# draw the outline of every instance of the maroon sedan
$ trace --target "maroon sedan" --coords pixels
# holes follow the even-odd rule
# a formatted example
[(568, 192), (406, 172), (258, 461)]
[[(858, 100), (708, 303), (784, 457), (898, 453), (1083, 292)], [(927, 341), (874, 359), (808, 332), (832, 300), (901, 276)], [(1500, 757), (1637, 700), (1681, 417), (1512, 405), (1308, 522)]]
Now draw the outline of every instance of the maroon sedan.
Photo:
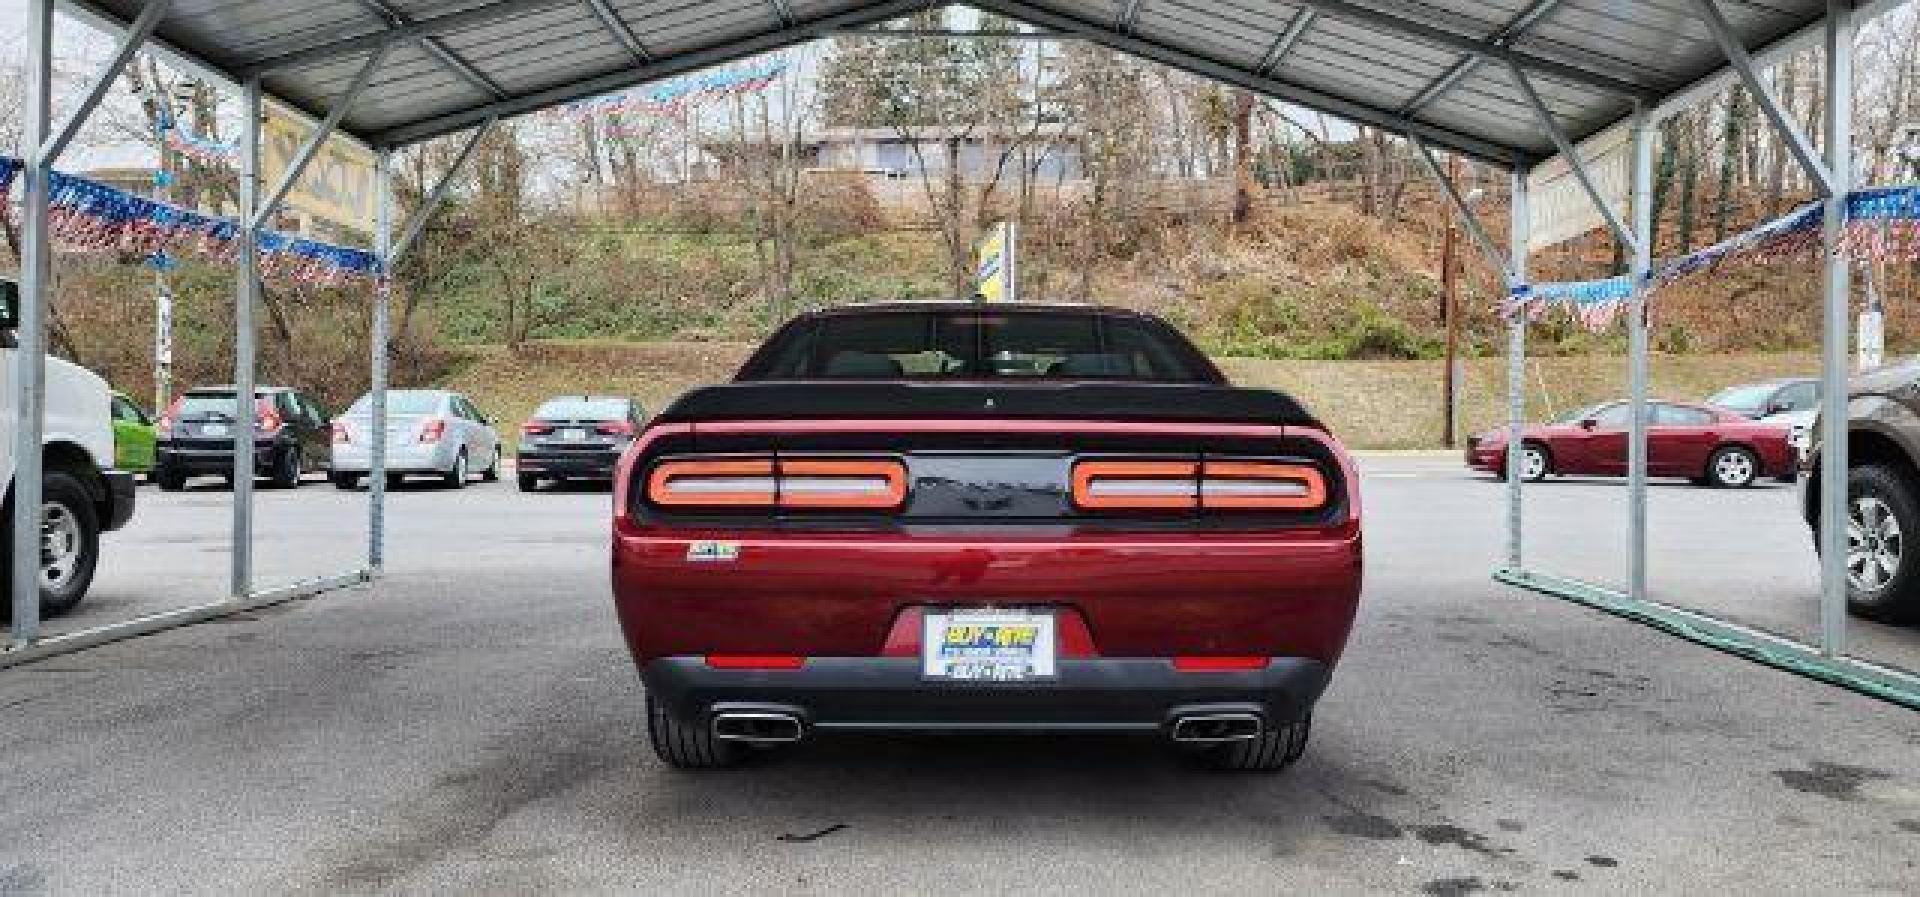
[[(1789, 428), (1784, 424), (1757, 422), (1734, 411), (1700, 404), (1657, 401), (1648, 403), (1649, 475), (1684, 478), (1721, 489), (1744, 487), (1765, 476), (1788, 480), (1794, 477), (1794, 454), (1789, 445)], [(1552, 474), (1626, 476), (1631, 405), (1621, 400), (1580, 409), (1549, 424), (1528, 426), (1523, 432), (1521, 474), (1526, 481), (1540, 481)], [(1472, 467), (1505, 476), (1508, 430), (1500, 429), (1469, 438), (1466, 461)]]
[(1311, 713), (1345, 647), (1361, 589), (1362, 561), (1358, 482), (1344, 448), (1292, 399), (1272, 391), (1233, 388), (1192, 344), (1158, 319), (1121, 310), (1020, 304), (902, 303), (808, 314), (779, 331), (730, 384), (690, 392), (648, 425), (621, 464), (612, 542), (614, 604), (646, 688), (651, 744), (665, 762), (687, 769), (727, 765), (751, 748), (799, 741), (816, 732), (1154, 732), (1238, 770), (1279, 770), (1305, 750)]

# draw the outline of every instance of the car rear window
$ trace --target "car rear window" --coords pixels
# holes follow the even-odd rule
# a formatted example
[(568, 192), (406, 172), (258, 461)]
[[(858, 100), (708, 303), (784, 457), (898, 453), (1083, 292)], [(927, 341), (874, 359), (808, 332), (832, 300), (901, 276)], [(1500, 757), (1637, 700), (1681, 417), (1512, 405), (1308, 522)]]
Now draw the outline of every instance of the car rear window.
[[(434, 413), (440, 409), (442, 394), (437, 392), (425, 391), (401, 390), (388, 392), (387, 407), (389, 415), (418, 415)], [(371, 394), (363, 396), (353, 404), (348, 413), (355, 416), (366, 416), (371, 414)]]
[(536, 410), (534, 417), (544, 419), (610, 421), (623, 419), (628, 414), (628, 402), (619, 399), (557, 398), (546, 402)]
[(228, 393), (190, 393), (181, 398), (177, 414), (178, 418), (184, 420), (236, 420), (237, 411), (234, 394)]
[(1151, 319), (1117, 315), (1063, 312), (1005, 312), (983, 309), (957, 311), (842, 313), (794, 322), (777, 334), (749, 362), (737, 379), (744, 381), (857, 379), (862, 380), (930, 379), (1109, 380), (1215, 384), (1223, 381), (1215, 368), (1187, 340), (1165, 324)]

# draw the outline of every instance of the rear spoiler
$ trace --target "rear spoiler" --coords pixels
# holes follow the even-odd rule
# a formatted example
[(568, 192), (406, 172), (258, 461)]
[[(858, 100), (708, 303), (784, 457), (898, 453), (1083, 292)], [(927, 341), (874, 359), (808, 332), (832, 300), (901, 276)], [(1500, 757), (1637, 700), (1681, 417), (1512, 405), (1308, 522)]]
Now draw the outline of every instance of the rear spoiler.
[(1325, 429), (1296, 399), (1278, 391), (1212, 385), (1090, 382), (1067, 383), (958, 383), (855, 381), (786, 381), (725, 384), (689, 391), (654, 419), (658, 424), (750, 420), (888, 419), (1046, 419), (1280, 425)]

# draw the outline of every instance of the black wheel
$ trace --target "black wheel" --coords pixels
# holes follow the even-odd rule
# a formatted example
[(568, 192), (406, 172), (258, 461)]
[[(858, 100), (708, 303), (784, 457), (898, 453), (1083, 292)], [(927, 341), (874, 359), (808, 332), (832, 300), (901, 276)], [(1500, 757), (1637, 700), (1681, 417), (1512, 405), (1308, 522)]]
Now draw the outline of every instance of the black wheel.
[[(43, 476), (41, 527), (41, 616), (50, 617), (70, 611), (86, 594), (97, 567), (100, 530), (94, 504), (78, 479), (63, 471), (50, 471)], [(0, 524), (0, 534), (10, 546), (12, 541), (12, 504), (10, 499), (4, 507), (5, 522)], [(11, 562), (0, 566), (0, 595), (11, 591)], [(11, 613), (6, 602), (0, 601), (0, 617)]]
[(1522, 443), (1520, 465), (1522, 479), (1526, 482), (1542, 482), (1550, 475), (1552, 469), (1551, 454), (1545, 447), (1536, 443)]
[(168, 492), (179, 492), (185, 488), (187, 477), (181, 472), (161, 469), (154, 472), (151, 477), (160, 490)]
[(537, 490), (541, 481), (538, 476), (531, 474), (517, 474), (517, 483), (519, 491), (524, 492), (532, 492)]
[(1744, 488), (1752, 485), (1760, 476), (1761, 466), (1757, 455), (1749, 449), (1739, 446), (1726, 446), (1716, 451), (1710, 458), (1704, 475), (1708, 485), (1715, 488)]
[(339, 472), (330, 473), (329, 479), (336, 488), (342, 490), (352, 490), (358, 487), (361, 478), (358, 474)]
[(287, 489), (296, 489), (301, 485), (303, 462), (301, 451), (297, 446), (282, 451), (276, 460), (269, 481), (274, 488)]
[(469, 464), (466, 452), (463, 448), (457, 454), (452, 467), (444, 476), (444, 484), (450, 488), (459, 489), (464, 488), (467, 484), (469, 473)]
[(1302, 756), (1308, 743), (1311, 727), (1311, 714), (1298, 720), (1276, 727), (1264, 729), (1260, 736), (1250, 740), (1233, 742), (1211, 749), (1206, 756), (1212, 766), (1223, 770), (1258, 772), (1279, 771), (1293, 764)]
[(738, 763), (743, 754), (741, 745), (716, 739), (709, 727), (688, 725), (676, 719), (649, 696), (647, 704), (649, 738), (656, 755), (664, 762), (675, 768), (692, 770), (725, 768)]
[(1854, 615), (1879, 622), (1902, 623), (1920, 621), (1920, 577), (1914, 557), (1905, 551), (1905, 534), (1920, 533), (1920, 502), (1916, 502), (1913, 483), (1899, 471), (1878, 464), (1850, 468), (1848, 484), (1847, 552), (1846, 562), (1849, 609)]
[(482, 481), (487, 482), (496, 482), (500, 479), (501, 453), (497, 445), (492, 456), (491, 462), (487, 468), (482, 471)]

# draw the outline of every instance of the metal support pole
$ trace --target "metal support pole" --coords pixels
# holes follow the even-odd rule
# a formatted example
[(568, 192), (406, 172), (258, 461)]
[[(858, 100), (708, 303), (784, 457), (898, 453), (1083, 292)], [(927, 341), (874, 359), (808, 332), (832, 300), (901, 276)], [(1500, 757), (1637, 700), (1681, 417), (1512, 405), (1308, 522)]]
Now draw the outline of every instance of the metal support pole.
[(1848, 476), (1848, 359), (1851, 280), (1850, 261), (1843, 244), (1848, 195), (1852, 185), (1852, 60), (1856, 23), (1850, 0), (1828, 0), (1826, 40), (1826, 166), (1832, 189), (1825, 203), (1824, 238), (1825, 257), (1824, 290), (1825, 308), (1820, 425), (1822, 442), (1820, 471), (1821, 629), (1823, 655), (1837, 657), (1847, 653), (1846, 631)]
[[(1521, 475), (1522, 437), (1525, 425), (1526, 351), (1526, 313), (1515, 313), (1509, 323), (1509, 354), (1508, 377), (1509, 428), (1506, 463), (1508, 495), (1508, 568), (1519, 572), (1523, 564), (1523, 479)], [(1509, 289), (1518, 289), (1527, 285), (1530, 230), (1528, 199), (1527, 170), (1516, 166), (1512, 174), (1510, 212)]]
[[(51, 258), (48, 246), (51, 160), (38, 157), (26, 159), (20, 175), (23, 186), (19, 323), (13, 373), (12, 415), (15, 419), (10, 596), (12, 649), (28, 648), (38, 636), (40, 608), (43, 450), (45, 393), (46, 312)], [(27, 20), (27, 86), (22, 146), (39, 147), (46, 139), (51, 126), (53, 0), (29, 0)]]
[(1645, 105), (1636, 103), (1632, 135), (1632, 213), (1635, 238), (1631, 258), (1630, 274), (1634, 285), (1629, 317), (1629, 369), (1631, 414), (1629, 436), (1629, 508), (1628, 515), (1629, 595), (1637, 601), (1647, 598), (1648, 402), (1649, 382), (1648, 279), (1652, 265), (1652, 186), (1654, 129)]
[[(375, 250), (383, 264), (376, 283), (370, 330), (370, 393), (371, 401), (368, 438), (370, 442), (368, 568), (373, 575), (378, 575), (383, 569), (387, 480), (387, 430), (391, 287), (394, 248), (392, 224), (392, 151), (383, 148), (379, 153), (376, 179), (377, 203)], [(452, 179), (451, 170), (442, 184)], [(468, 147), (478, 142), (478, 136)]]
[(256, 417), (255, 396), (255, 338), (254, 313), (259, 291), (258, 252), (260, 156), (261, 82), (256, 76), (244, 83), (239, 153), (238, 198), (239, 207), (236, 257), (234, 391), (236, 410), (233, 437), (234, 466), (232, 474), (233, 494), (231, 598), (239, 601), (250, 594), (252, 585), (253, 501)]

